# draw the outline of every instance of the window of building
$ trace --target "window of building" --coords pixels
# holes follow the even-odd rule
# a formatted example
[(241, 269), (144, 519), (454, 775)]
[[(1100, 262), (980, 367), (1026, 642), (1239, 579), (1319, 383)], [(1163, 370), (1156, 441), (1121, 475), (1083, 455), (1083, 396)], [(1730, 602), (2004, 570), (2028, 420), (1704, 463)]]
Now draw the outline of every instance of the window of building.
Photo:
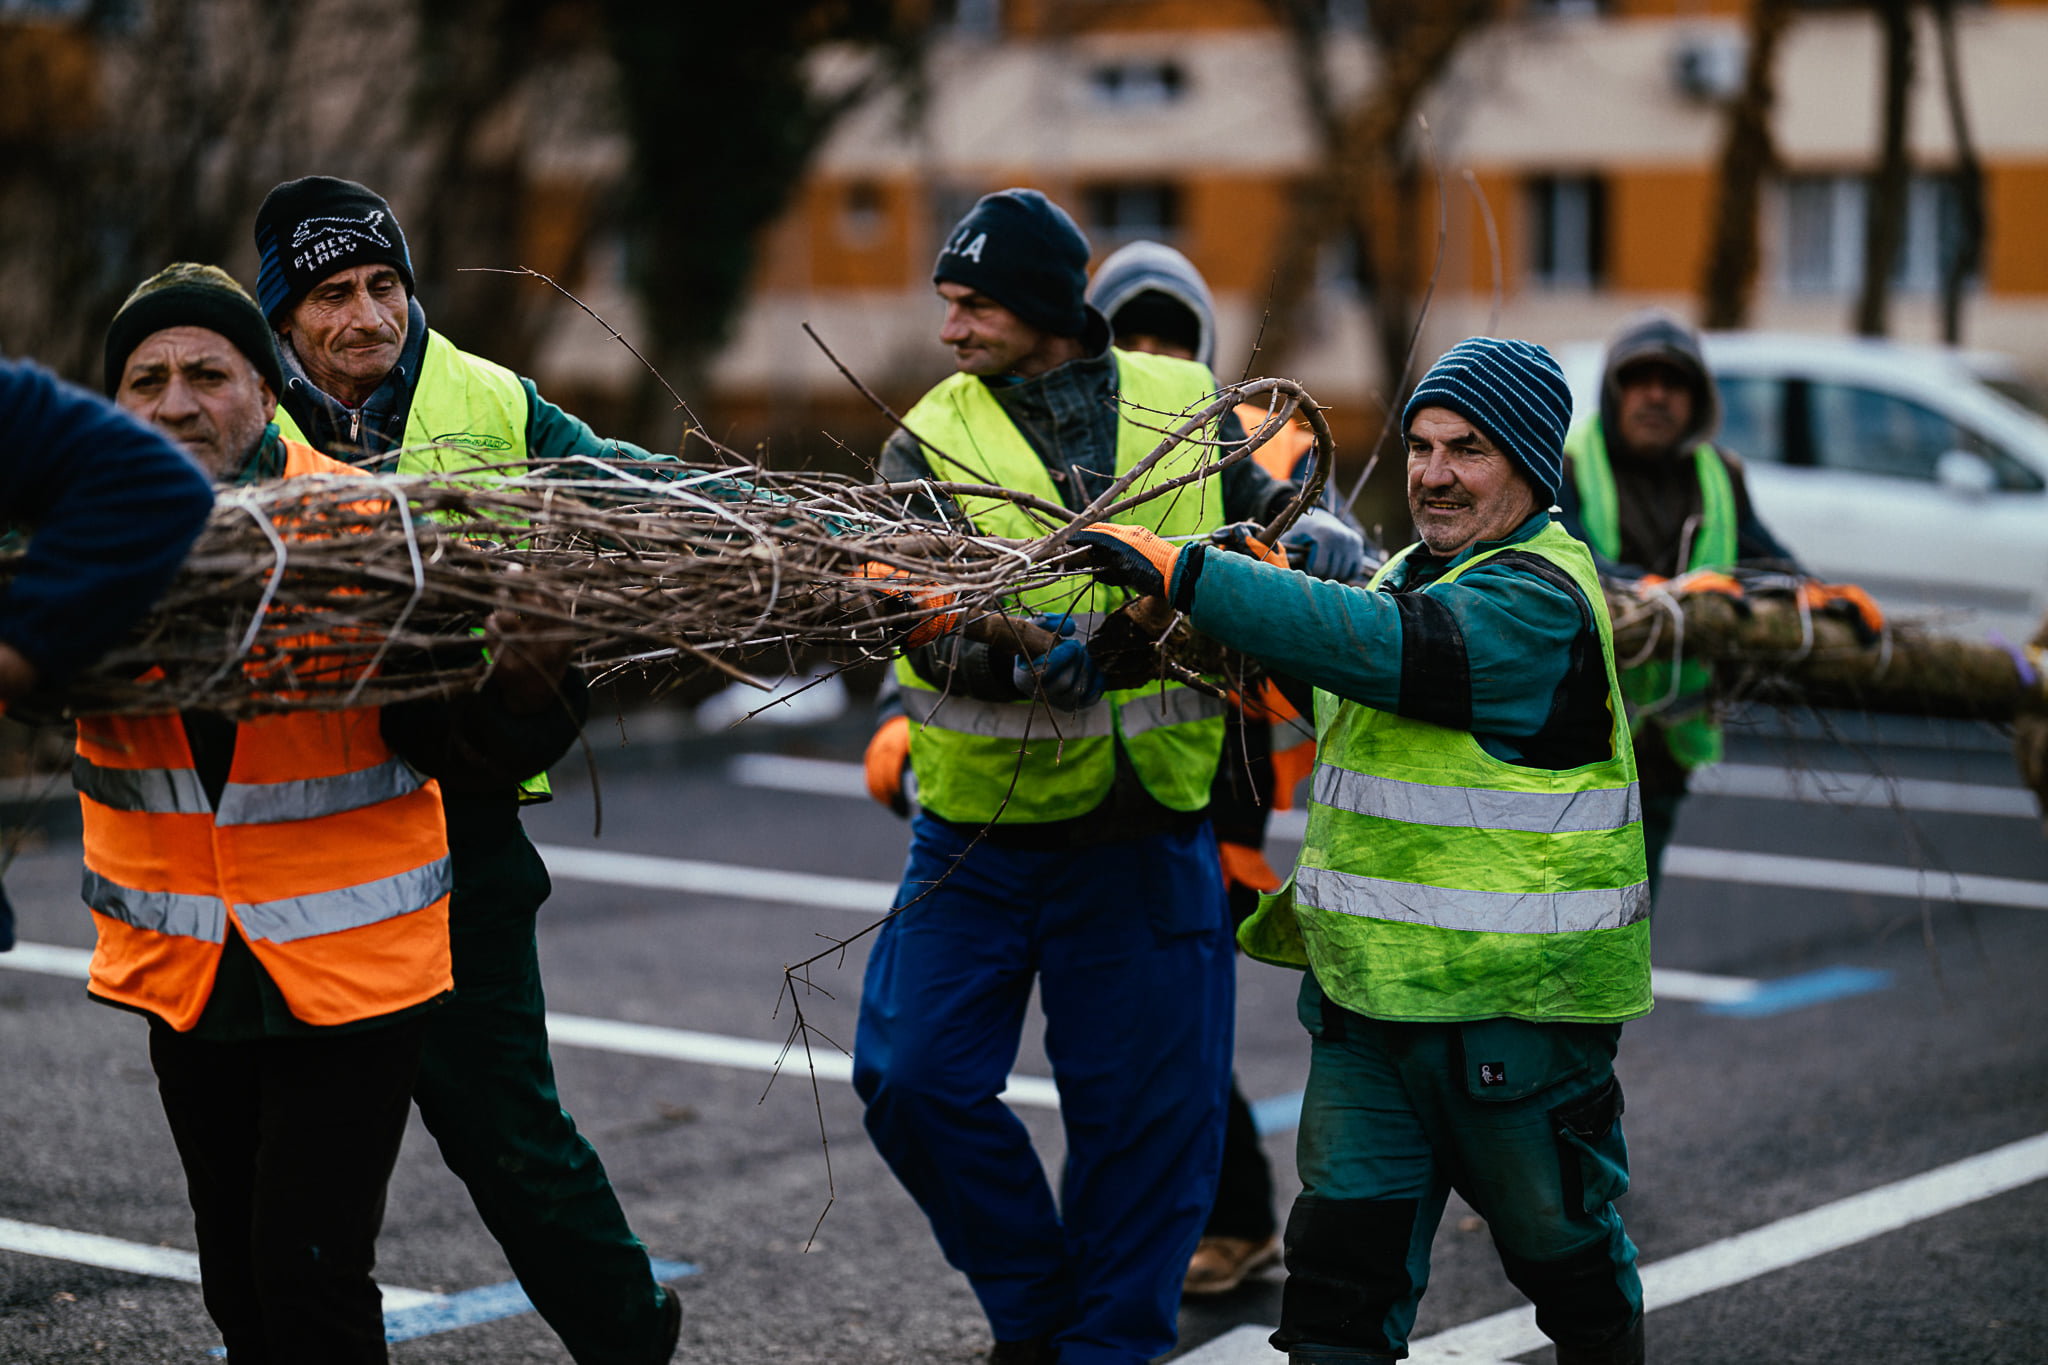
[(882, 237), (886, 224), (886, 200), (881, 186), (874, 182), (862, 180), (848, 185), (841, 200), (838, 224), (839, 237), (849, 246), (865, 248), (874, 246)]
[(1596, 176), (1544, 176), (1532, 178), (1526, 186), (1530, 230), (1528, 263), (1531, 280), (1542, 287), (1577, 290), (1597, 286), (1605, 275), (1605, 195), (1603, 182)]
[[(1866, 179), (1860, 174), (1796, 175), (1784, 180), (1780, 197), (1780, 272), (1783, 286), (1792, 292), (1849, 294), (1861, 288), (1868, 206)], [(1903, 239), (1893, 273), (1893, 286), (1900, 290), (1929, 291), (1939, 287), (1945, 262), (1951, 259), (1960, 242), (1961, 214), (1951, 181), (1941, 176), (1914, 176), (1909, 183)]]
[(1090, 71), (1088, 80), (1091, 97), (1099, 104), (1121, 108), (1159, 107), (1173, 103), (1185, 94), (1188, 82), (1181, 64), (1171, 60), (1136, 60), (1098, 65)]
[(930, 16), (935, 25), (950, 28), (957, 32), (981, 35), (993, 35), (999, 32), (1001, 25), (1001, 0), (931, 0)]
[(1083, 189), (1082, 204), (1088, 230), (1097, 248), (1140, 238), (1171, 241), (1178, 235), (1182, 221), (1179, 187), (1165, 181), (1095, 185)]

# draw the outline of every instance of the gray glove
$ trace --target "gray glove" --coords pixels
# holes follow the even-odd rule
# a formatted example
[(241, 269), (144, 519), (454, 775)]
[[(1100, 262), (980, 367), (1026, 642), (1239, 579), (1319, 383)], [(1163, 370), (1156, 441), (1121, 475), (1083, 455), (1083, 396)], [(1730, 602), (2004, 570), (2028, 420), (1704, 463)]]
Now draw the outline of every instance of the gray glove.
[(1349, 582), (1361, 576), (1365, 565), (1364, 537), (1336, 515), (1321, 507), (1309, 507), (1290, 530), (1281, 537), (1280, 547), (1287, 555), (1292, 566), (1315, 577), (1341, 582)]

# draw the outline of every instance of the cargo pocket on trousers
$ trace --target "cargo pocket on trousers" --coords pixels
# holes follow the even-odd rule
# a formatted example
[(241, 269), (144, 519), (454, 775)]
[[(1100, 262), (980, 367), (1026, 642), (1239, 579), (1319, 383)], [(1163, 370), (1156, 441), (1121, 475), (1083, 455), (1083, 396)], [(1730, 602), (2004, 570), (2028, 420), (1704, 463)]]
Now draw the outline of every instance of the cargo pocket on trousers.
[(1610, 1075), (1606, 1082), (1588, 1094), (1549, 1110), (1559, 1149), (1565, 1210), (1574, 1215), (1594, 1215), (1629, 1188), (1626, 1144), (1619, 1122), (1626, 1105), (1618, 1078)]

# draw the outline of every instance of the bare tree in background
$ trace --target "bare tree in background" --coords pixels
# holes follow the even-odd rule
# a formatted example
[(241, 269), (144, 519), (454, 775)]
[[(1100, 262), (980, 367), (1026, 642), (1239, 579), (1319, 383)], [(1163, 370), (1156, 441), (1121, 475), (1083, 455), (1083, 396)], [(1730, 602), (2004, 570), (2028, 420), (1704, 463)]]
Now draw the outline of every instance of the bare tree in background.
[(1956, 211), (1956, 234), (1953, 241), (1943, 240), (1941, 255), (1941, 319), (1943, 340), (1953, 346), (1961, 343), (1961, 304), (1964, 288), (1981, 267), (1985, 230), (1984, 173), (1970, 128), (1962, 83), (1955, 28), (1955, 0), (1930, 0), (1936, 24), (1946, 104), (1955, 146), (1955, 164), (1950, 180)]
[(1759, 226), (1762, 181), (1778, 162), (1771, 125), (1775, 103), (1777, 58), (1780, 42), (1792, 16), (1793, 0), (1757, 0), (1749, 15), (1745, 77), (1741, 92), (1727, 107), (1709, 249), (1701, 286), (1703, 326), (1712, 329), (1736, 329), (1748, 324), (1760, 257)]
[[(252, 220), (265, 192), (280, 180), (320, 172), (364, 181), (390, 199), (406, 230), (436, 324), (504, 364), (525, 365), (538, 329), (536, 296), (496, 277), (458, 276), (460, 266), (520, 264), (519, 229), (530, 197), (524, 151), (537, 110), (532, 78), (579, 58), (573, 14), (589, 6), (507, 0), (158, 0), (147, 6), (103, 2), (66, 27), (45, 25), (32, 41), (67, 45), (85, 66), (91, 110), (74, 120), (0, 120), (10, 130), (0, 163), (0, 346), (96, 384), (104, 325), (135, 283), (175, 259), (219, 262), (246, 282), (255, 280)], [(21, 28), (4, 26), (0, 43), (23, 41)], [(583, 46), (602, 53), (594, 29)]]
[(1420, 289), (1416, 244), (1420, 238), (1409, 215), (1423, 171), (1416, 156), (1415, 117), (1421, 102), (1465, 41), (1494, 13), (1493, 0), (1425, 0), (1368, 6), (1370, 31), (1380, 59), (1376, 77), (1356, 106), (1342, 109), (1331, 87), (1324, 54), (1329, 38), (1326, 3), (1321, 0), (1268, 0), (1289, 26), (1300, 84), (1317, 139), (1320, 162), (1300, 189), (1279, 240), (1270, 306), (1261, 343), (1261, 367), (1273, 373), (1302, 342), (1323, 249), (1348, 233), (1356, 243), (1357, 281), (1369, 299), (1386, 401), (1394, 404), (1413, 333)]
[(1855, 331), (1862, 336), (1887, 335), (1890, 286), (1903, 246), (1911, 169), (1907, 137), (1907, 121), (1914, 67), (1915, 43), (1911, 0), (1872, 0), (1883, 33), (1883, 83), (1881, 150), (1867, 181), (1863, 278), (1855, 313)]

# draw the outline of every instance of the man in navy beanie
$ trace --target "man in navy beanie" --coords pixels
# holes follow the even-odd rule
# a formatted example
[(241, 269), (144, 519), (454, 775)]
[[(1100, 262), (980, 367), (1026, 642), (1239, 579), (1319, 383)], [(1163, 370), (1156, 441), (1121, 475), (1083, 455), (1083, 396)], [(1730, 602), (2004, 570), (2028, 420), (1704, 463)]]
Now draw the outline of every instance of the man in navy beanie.
[(1321, 581), (1197, 543), (1184, 547), (1128, 526), (1081, 531), (1075, 540), (1098, 548), (1103, 579), (1166, 595), (1204, 633), (1313, 688), (1318, 744), (1307, 830), (1294, 875), (1238, 931), (1247, 955), (1303, 972), (1298, 1012), (1312, 1043), (1296, 1161), (1303, 1183), (1283, 1236), (1288, 1279), (1275, 1345), (1295, 1365), (1361, 1365), (1403, 1358), (1427, 1276), (1432, 1233), (1454, 1188), (1487, 1223), (1508, 1278), (1531, 1299), (1560, 1365), (1639, 1365), (1645, 1355), (1636, 1253), (1611, 1202), (1629, 1187), (1621, 1091), (1612, 1067), (1623, 1022), (1650, 1010), (1649, 899), (1635, 760), (1614, 661), (1611, 625), (1590, 551), (1551, 516), (1571, 402), (1561, 372), (1544, 348), (1522, 341), (1468, 338), (1430, 369), (1404, 409), (1409, 506), (1419, 536), (1363, 588)]
[[(1127, 595), (1068, 581), (1014, 602), (1064, 639), (1042, 659), (952, 635), (899, 657), (867, 765), (871, 793), (889, 805), (903, 804), (906, 764), (915, 772), (919, 804), (899, 903), (911, 907), (884, 926), (867, 965), (854, 1055), (869, 1136), (925, 1212), (950, 1263), (967, 1275), (991, 1324), (996, 1365), (1141, 1365), (1173, 1346), (1182, 1278), (1216, 1191), (1231, 1054), (1233, 963), (1217, 847), (1205, 814), (1225, 732), (1222, 703), (1175, 684), (1108, 692), (1084, 644), (1089, 630)], [(1067, 214), (1034, 189), (986, 195), (944, 241), (933, 274), (957, 371), (916, 404), (881, 456), (883, 480), (997, 483), (1079, 511), (1159, 443), (1160, 416), (1202, 405), (1216, 385), (1198, 362), (1112, 350), (1104, 317), (1084, 301), (1089, 245)], [(1036, 980), (1047, 1020), (1046, 1048), (1060, 1091), (1068, 1157), (1057, 1200), (1021, 1121), (1000, 1101)], [(1186, 496), (1151, 499), (1120, 519), (1163, 535), (1200, 538), (1228, 521), (1264, 519), (1293, 491), (1248, 459)], [(1048, 527), (1005, 500), (912, 497), (911, 512), (1007, 537), (1040, 537)], [(1150, 481), (1193, 469), (1204, 448), (1187, 444), (1160, 461)]]

